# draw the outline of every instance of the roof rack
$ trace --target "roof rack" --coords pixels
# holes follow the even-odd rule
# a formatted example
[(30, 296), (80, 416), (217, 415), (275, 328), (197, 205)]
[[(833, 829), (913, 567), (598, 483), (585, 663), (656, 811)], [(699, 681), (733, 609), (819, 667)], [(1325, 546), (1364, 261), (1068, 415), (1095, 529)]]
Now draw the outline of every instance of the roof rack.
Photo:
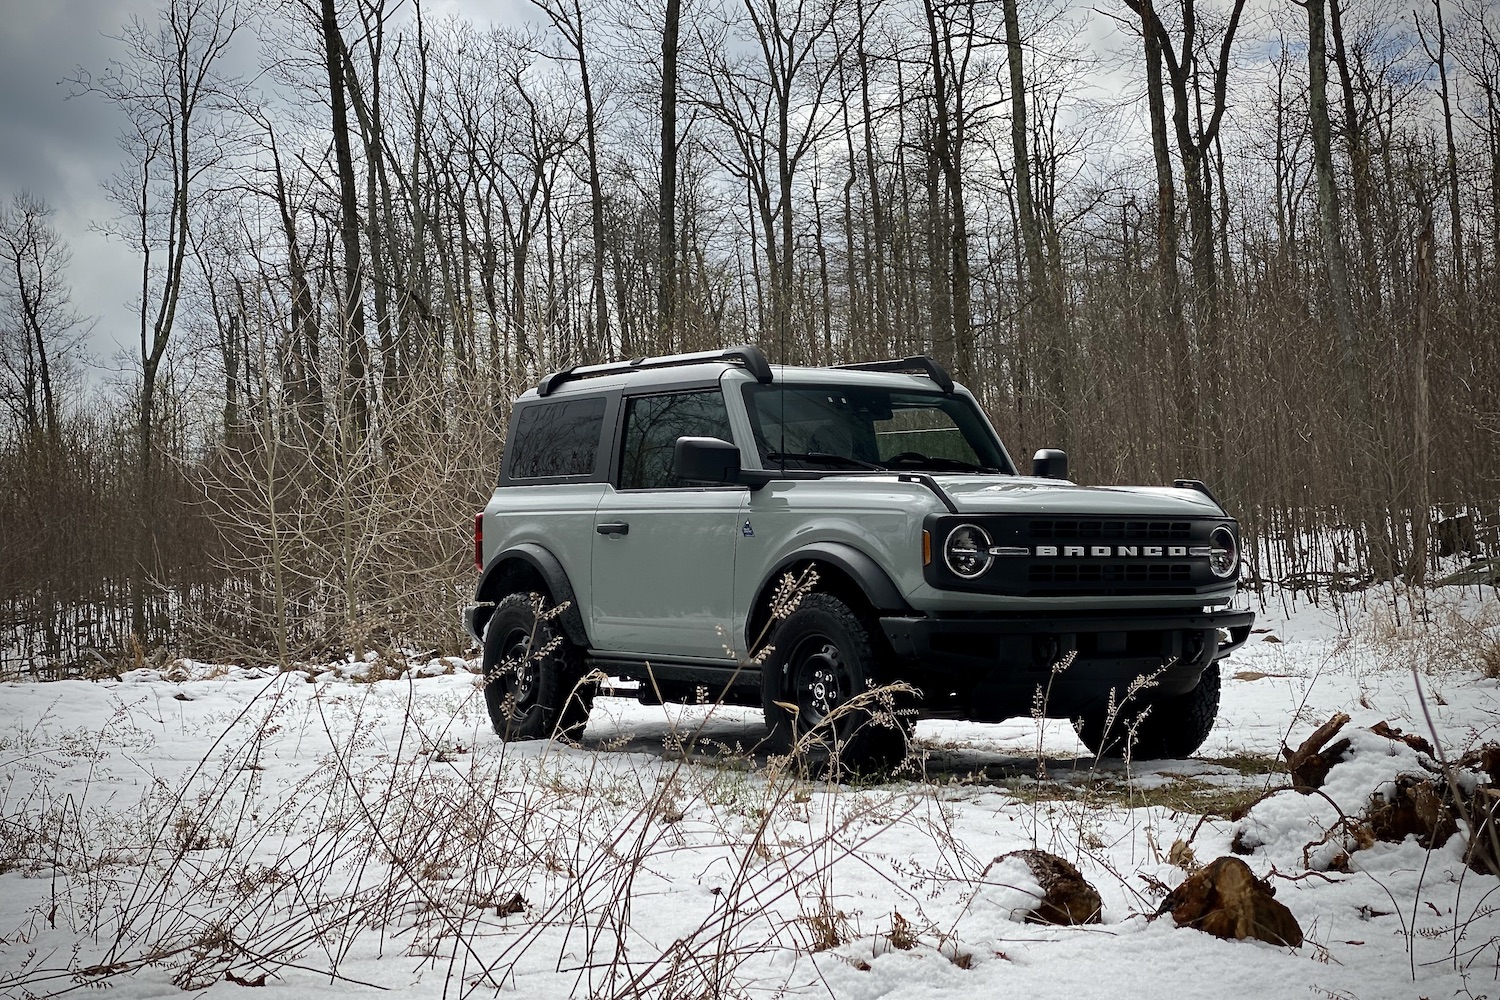
[(655, 357), (642, 357), (627, 361), (584, 366), (571, 366), (544, 376), (537, 385), (538, 395), (544, 397), (549, 395), (565, 382), (581, 379), (640, 370), (675, 367), (707, 362), (723, 361), (740, 364), (762, 384), (771, 383), (773, 375), (769, 364), (762, 350), (752, 345), (739, 345), (720, 350)]
[(954, 382), (950, 374), (939, 363), (929, 356), (921, 355), (900, 359), (839, 365), (838, 368), (858, 370), (886, 372), (902, 372), (927, 375), (946, 394), (952, 394), (954, 390)]

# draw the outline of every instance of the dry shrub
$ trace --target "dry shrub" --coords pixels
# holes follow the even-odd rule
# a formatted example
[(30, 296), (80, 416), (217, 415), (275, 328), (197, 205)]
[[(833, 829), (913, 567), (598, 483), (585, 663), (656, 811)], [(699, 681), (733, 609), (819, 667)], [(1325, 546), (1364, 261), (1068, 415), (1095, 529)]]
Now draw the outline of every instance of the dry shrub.
[(1500, 676), (1500, 602), (1487, 601), (1475, 606), (1454, 602), (1443, 590), (1420, 593), (1418, 605), (1409, 607), (1403, 597), (1400, 607), (1383, 606), (1371, 611), (1363, 628), (1352, 622), (1351, 652), (1364, 647), (1373, 652), (1378, 668), (1383, 671), (1403, 671), (1415, 668), (1427, 676), (1455, 671), (1476, 673), (1492, 679)]
[(1475, 656), (1480, 674), (1487, 679), (1500, 679), (1500, 628), (1492, 628), (1485, 631), (1478, 643), (1475, 652)]
[[(774, 952), (836, 949), (852, 939), (849, 917), (836, 906), (832, 872), (856, 839), (910, 814), (926, 792), (919, 786), (830, 796), (828, 809), (808, 809), (811, 785), (791, 768), (758, 769), (748, 757), (711, 767), (680, 758), (649, 774), (609, 767), (607, 757), (552, 745), (538, 754), (507, 744), (453, 756), (429, 751), (453, 743), (452, 718), (478, 717), (477, 697), (434, 723), (390, 685), (335, 685), (320, 693), (279, 673), (178, 785), (154, 783), (121, 821), (118, 801), (99, 806), (51, 798), (42, 779), (29, 794), (0, 799), (0, 869), (55, 870), (62, 877), (52, 919), (78, 932), (81, 945), (63, 969), (26, 967), (0, 973), (0, 991), (35, 991), (57, 975), (98, 986), (150, 966), (166, 969), (182, 990), (275, 976), (294, 965), (338, 977), (350, 974), (343, 959), (379, 935), (399, 939), (407, 955), (458, 963), (469, 980), (499, 990), (517, 967), (583, 953), (578, 992), (601, 996), (741, 996), (747, 989), (740, 967)], [(639, 940), (630, 905), (636, 887), (682, 851), (704, 851), (731, 877), (717, 886), (702, 922), (665, 947)], [(297, 713), (311, 713), (312, 728), (297, 736), (305, 754), (321, 728), (321, 757), (287, 786), (264, 786), (259, 763), (266, 744)], [(387, 720), (405, 705), (399, 726)]]

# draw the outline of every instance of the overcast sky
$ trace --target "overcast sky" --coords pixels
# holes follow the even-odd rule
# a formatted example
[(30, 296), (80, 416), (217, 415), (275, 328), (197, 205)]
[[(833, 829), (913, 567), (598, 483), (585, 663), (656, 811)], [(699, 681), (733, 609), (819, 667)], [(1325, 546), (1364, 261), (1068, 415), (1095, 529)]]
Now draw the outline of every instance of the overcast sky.
[[(117, 140), (123, 118), (97, 95), (70, 97), (69, 79), (80, 67), (96, 74), (123, 51), (115, 37), (133, 12), (151, 21), (162, 4), (156, 0), (0, 0), (0, 199), (8, 204), (14, 192), (29, 191), (55, 208), (53, 223), (71, 245), (73, 256), (70, 277), (78, 310), (99, 320), (90, 345), (97, 363), (106, 368), (118, 367), (120, 352), (135, 353), (140, 330), (134, 309), (139, 280), (138, 259), (116, 241), (107, 239), (92, 227), (115, 214), (100, 185), (122, 162)], [(520, 15), (525, 0), (428, 0), (423, 9), (432, 17), (461, 11), (476, 22)], [(247, 33), (247, 45), (256, 43)]]
[(27, 190), (55, 208), (54, 224), (70, 242), (74, 254), (70, 277), (79, 311), (99, 317), (93, 349), (106, 365), (135, 332), (128, 307), (135, 275), (132, 257), (89, 228), (92, 221), (106, 219), (112, 212), (99, 183), (115, 169), (120, 157), (116, 142), (120, 121), (116, 113), (98, 98), (70, 98), (67, 80), (79, 65), (97, 71), (118, 51), (118, 43), (104, 35), (118, 30), (133, 9), (151, 10), (149, 4), (127, 0), (11, 0), (0, 18), (0, 196), (7, 204), (14, 193)]
[[(96, 74), (122, 53), (122, 45), (114, 37), (133, 13), (152, 21), (164, 0), (0, 0), (0, 183), (0, 199), (8, 203), (14, 192), (29, 191), (55, 208), (54, 224), (70, 244), (74, 255), (70, 275), (77, 309), (98, 320), (90, 348), (102, 369), (115, 368), (138, 351), (139, 322), (134, 310), (140, 277), (137, 257), (93, 228), (115, 214), (100, 185), (122, 162), (116, 140), (123, 120), (120, 113), (94, 94), (70, 98), (69, 80), (80, 68)], [(519, 21), (532, 13), (528, 0), (426, 0), (422, 8), (432, 20), (455, 13), (479, 23)], [(1095, 18), (1090, 33), (1112, 35), (1115, 27), (1107, 19)], [(244, 52), (235, 61), (256, 59), (255, 39), (247, 31)]]

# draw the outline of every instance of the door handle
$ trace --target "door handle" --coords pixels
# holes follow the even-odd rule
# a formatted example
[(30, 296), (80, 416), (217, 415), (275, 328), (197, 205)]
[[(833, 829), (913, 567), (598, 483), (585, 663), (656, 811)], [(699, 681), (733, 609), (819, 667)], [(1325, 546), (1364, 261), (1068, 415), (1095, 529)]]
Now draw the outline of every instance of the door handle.
[(614, 522), (596, 525), (596, 533), (603, 535), (624, 535), (628, 534), (629, 526), (627, 522)]

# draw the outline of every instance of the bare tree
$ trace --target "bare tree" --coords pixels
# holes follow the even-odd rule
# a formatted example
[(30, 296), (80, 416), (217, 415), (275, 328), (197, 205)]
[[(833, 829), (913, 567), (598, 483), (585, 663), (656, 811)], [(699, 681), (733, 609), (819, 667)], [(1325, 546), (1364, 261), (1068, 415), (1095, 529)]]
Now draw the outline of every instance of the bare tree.
[(132, 628), (145, 640), (145, 591), (151, 574), (157, 527), (153, 486), (158, 378), (174, 331), (189, 255), (189, 232), (198, 200), (210, 188), (209, 174), (231, 154), (236, 136), (237, 81), (221, 74), (221, 65), (243, 20), (237, 0), (169, 0), (153, 22), (133, 17), (119, 38), (125, 54), (96, 78), (81, 70), (74, 78), (75, 92), (98, 94), (127, 118), (120, 142), (126, 158), (124, 168), (106, 183), (107, 193), (121, 214), (108, 229), (137, 252), (141, 263), (140, 297), (138, 301), (140, 386), (137, 404), (137, 451), (136, 564), (132, 590)]
[[(744, 22), (726, 21), (724, 36), (712, 38), (700, 27), (699, 41), (706, 62), (697, 67), (693, 101), (728, 134), (735, 155), (718, 157), (724, 169), (747, 185), (759, 230), (770, 288), (771, 320), (767, 325), (774, 356), (782, 359), (791, 345), (791, 324), (795, 270), (794, 260), (796, 187), (804, 160), (838, 124), (823, 98), (836, 89), (835, 82), (841, 54), (831, 30), (838, 12), (837, 4), (826, 0), (798, 0), (786, 5), (765, 0), (743, 0)], [(737, 51), (742, 43), (748, 52)]]
[(366, 340), (362, 259), (360, 243), (360, 218), (347, 112), (346, 51), (339, 24), (334, 0), (322, 0), (320, 14), (330, 101), (332, 138), (339, 185), (340, 237), (342, 243), (344, 280), (339, 314), (345, 369), (341, 382), (344, 410), (349, 422), (347, 431), (361, 439), (368, 428), (368, 399), (366, 389)]
[(43, 201), (25, 193), (17, 193), (8, 207), (0, 206), (0, 380), (0, 397), (30, 435), (44, 431), (54, 444), (59, 438), (58, 381), (74, 358), (88, 327), (71, 303), (71, 291), (66, 274), (71, 258), (70, 248), (49, 221), (54, 211)]
[[(990, 104), (972, 102), (976, 79), (982, 78), (983, 50), (991, 42), (989, 25), (983, 23), (984, 6), (969, 0), (924, 0), (935, 124), (934, 156), (942, 178), (947, 207), (941, 222), (946, 230), (949, 328), (934, 331), (934, 336), (951, 345), (950, 354), (959, 377), (969, 380), (974, 372), (974, 335), (968, 214), (966, 202), (964, 160), (968, 136)], [(1015, 89), (1015, 71), (1019, 64), (1019, 48), (1012, 66), (1012, 110), (1025, 130), (1025, 109), (1023, 91)], [(1014, 15), (1014, 0), (1006, 0), (1005, 25), (1009, 33)], [(1017, 171), (1026, 170), (1025, 156)], [(1030, 209), (1029, 192), (1024, 201)]]
[(1450, 93), (1448, 73), (1448, 35), (1444, 24), (1441, 0), (1432, 0), (1435, 20), (1436, 47), (1435, 51), (1420, 17), (1413, 11), (1413, 19), (1424, 50), (1438, 72), (1446, 153), (1444, 167), (1447, 182), (1452, 245), (1451, 249), (1454, 281), (1460, 289), (1466, 284), (1457, 143), (1455, 139), (1453, 126), (1454, 114)]
[(666, 0), (665, 21), (662, 38), (661, 89), (661, 144), (658, 253), (658, 327), (672, 343), (674, 333), (678, 276), (678, 252), (676, 228), (676, 198), (678, 147), (677, 120), (678, 74), (678, 55), (680, 35), (681, 0)]
[(1205, 122), (1197, 111), (1201, 106), (1199, 55), (1199, 15), (1195, 0), (1181, 0), (1182, 31), (1180, 51), (1155, 7), (1143, 0), (1127, 0), (1127, 4), (1141, 17), (1146, 30), (1155, 34), (1174, 100), (1173, 121), (1187, 194), (1192, 249), (1191, 256), (1200, 331), (1212, 331), (1217, 327), (1219, 305), (1211, 207), (1209, 203), (1208, 152), (1222, 123), (1227, 104), (1227, 85), (1231, 51), (1246, 0), (1234, 0), (1230, 15), (1219, 39), (1218, 58), (1209, 68), (1212, 78), (1208, 118)]
[[(609, 354), (609, 318), (605, 276), (606, 244), (604, 195), (600, 170), (599, 133), (599, 112), (590, 71), (591, 43), (586, 32), (587, 20), (579, 0), (532, 0), (558, 30), (578, 68), (584, 107), (584, 131), (593, 244), (591, 298), (594, 317), (594, 339), (598, 350)], [(621, 343), (621, 352), (628, 352), (628, 345)]]

